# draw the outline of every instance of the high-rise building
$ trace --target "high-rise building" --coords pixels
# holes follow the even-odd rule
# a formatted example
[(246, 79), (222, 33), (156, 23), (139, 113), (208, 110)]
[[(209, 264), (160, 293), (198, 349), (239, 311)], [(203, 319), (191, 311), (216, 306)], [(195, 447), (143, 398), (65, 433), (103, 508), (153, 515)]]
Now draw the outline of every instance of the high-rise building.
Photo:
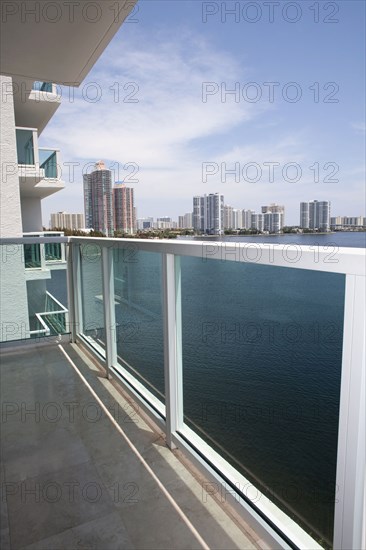
[(138, 230), (142, 230), (149, 229), (153, 228), (154, 222), (154, 218), (152, 217), (148, 217), (146, 218), (138, 218), (136, 222), (137, 228)]
[(170, 218), (172, 217), (163, 216), (165, 217), (158, 217), (154, 225), (155, 229), (176, 229), (177, 227), (177, 222), (175, 222)]
[(340, 216), (335, 217), (330, 217), (330, 229), (343, 229), (362, 228), (366, 226), (366, 218), (360, 216), (354, 217)]
[(265, 230), (264, 229), (264, 214), (258, 214), (254, 212), (252, 212), (251, 215), (251, 229), (261, 231)]
[(267, 231), (270, 233), (280, 233), (282, 229), (285, 224), (285, 207), (282, 205), (273, 204), (262, 206), (261, 210), (263, 215), (263, 231)]
[(252, 211), (243, 209), (242, 212), (242, 228), (247, 230), (251, 229), (251, 221)]
[(73, 213), (59, 212), (57, 213), (51, 213), (50, 218), (50, 228), (53, 229), (57, 228), (60, 229), (65, 229), (76, 230), (85, 228), (84, 214), (80, 213)]
[(107, 236), (113, 236), (114, 232), (112, 184), (112, 174), (111, 170), (107, 170), (103, 161), (100, 161), (95, 164), (95, 170), (89, 174), (84, 175), (84, 202), (86, 227), (102, 232)]
[(192, 229), (193, 227), (193, 215), (191, 212), (178, 217), (178, 227), (181, 229)]
[(193, 197), (193, 229), (196, 231), (204, 231), (203, 224), (203, 201), (201, 196), (197, 196)]
[(135, 211), (134, 202), (134, 189), (128, 187), (122, 183), (116, 183), (113, 189), (114, 219), (114, 231), (122, 232), (130, 234), (134, 234), (136, 229)]
[(242, 229), (242, 211), (238, 209), (233, 209), (232, 216), (233, 229)]
[(304, 229), (309, 229), (323, 231), (330, 231), (330, 209), (331, 203), (328, 201), (319, 201), (315, 200), (307, 203), (302, 201), (300, 204), (300, 227)]
[[(330, 202), (328, 201), (319, 201), (317, 204), (317, 227), (322, 231), (329, 231), (330, 229)], [(309, 214), (309, 223), (311, 223), (311, 219)]]
[(301, 202), (300, 205), (300, 228), (304, 229), (309, 228), (309, 203), (307, 202)]
[(224, 226), (224, 195), (217, 193), (213, 193), (208, 195), (193, 197), (193, 226), (195, 230), (210, 234), (221, 234)]
[(234, 227), (233, 222), (233, 207), (228, 205), (224, 205), (224, 210), (223, 227), (226, 231), (226, 229), (231, 229)]

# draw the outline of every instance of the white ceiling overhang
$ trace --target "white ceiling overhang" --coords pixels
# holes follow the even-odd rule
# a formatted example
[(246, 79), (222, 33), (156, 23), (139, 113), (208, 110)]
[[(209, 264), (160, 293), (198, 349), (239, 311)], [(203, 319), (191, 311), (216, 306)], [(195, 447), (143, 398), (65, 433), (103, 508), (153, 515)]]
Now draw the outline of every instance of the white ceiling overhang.
[(84, 79), (133, 8), (137, 0), (101, 0), (97, 1), (81, 0), (74, 1), (56, 0), (40, 0), (36, 1), (12, 0), (12, 2), (1, 2), (1, 62), (0, 73), (19, 79), (25, 79), (79, 86)]

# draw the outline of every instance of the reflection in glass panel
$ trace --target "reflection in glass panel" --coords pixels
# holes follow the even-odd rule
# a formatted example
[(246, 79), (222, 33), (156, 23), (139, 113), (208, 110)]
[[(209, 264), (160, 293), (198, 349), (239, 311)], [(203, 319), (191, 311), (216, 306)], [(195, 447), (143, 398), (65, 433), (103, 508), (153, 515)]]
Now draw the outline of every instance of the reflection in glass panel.
[(164, 401), (164, 362), (161, 277), (162, 267), (162, 259), (160, 253), (138, 252), (131, 248), (120, 248), (114, 251), (115, 303), (117, 342), (117, 350), (119, 363), (132, 373), (137, 379), (161, 401)]
[(25, 244), (24, 247), (24, 260), (26, 269), (30, 269), (41, 268), (41, 249), (40, 244)]
[(62, 259), (62, 246), (65, 246), (60, 243), (47, 243), (44, 245), (45, 251), (45, 260), (48, 261), (61, 261)]
[(28, 165), (34, 165), (34, 153), (33, 134), (33, 130), (21, 129), (16, 129), (17, 158), (19, 164)]
[(66, 269), (51, 270), (44, 279), (31, 280), (27, 281), (28, 305), (30, 332), (32, 338), (39, 338), (61, 334), (65, 334), (69, 332), (68, 300), (67, 295), (67, 282)]
[(83, 325), (83, 333), (89, 340), (91, 344), (96, 345), (100, 352), (104, 355), (106, 342), (105, 333), (104, 313), (103, 304), (102, 264), (101, 253), (101, 247), (93, 244), (81, 245), (81, 281)]
[(333, 525), (339, 400), (342, 347), (344, 291), (345, 279), (343, 275), (258, 265), (182, 257), (182, 273), (183, 379), (185, 422), (258, 488), (319, 541), (331, 545)]
[(35, 90), (45, 92), (51, 92), (53, 91), (53, 87), (52, 83), (39, 81), (35, 81), (32, 86), (32, 89)]
[(56, 151), (52, 150), (44, 149), (39, 148), (39, 156), (40, 168), (45, 170), (45, 178), (57, 178), (57, 158)]

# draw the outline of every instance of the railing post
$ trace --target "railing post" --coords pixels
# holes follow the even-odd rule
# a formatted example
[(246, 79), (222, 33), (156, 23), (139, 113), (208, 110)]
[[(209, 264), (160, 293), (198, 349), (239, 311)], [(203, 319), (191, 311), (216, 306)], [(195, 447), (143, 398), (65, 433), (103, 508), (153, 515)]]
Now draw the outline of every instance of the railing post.
[(106, 375), (109, 379), (109, 369), (117, 364), (116, 333), (115, 310), (114, 274), (113, 261), (113, 249), (107, 246), (102, 246), (102, 252), (103, 296), (104, 320), (105, 324), (106, 366)]
[(60, 244), (61, 252), (61, 256), (60, 260), (63, 262), (67, 261), (66, 260), (66, 244), (62, 243)]
[(70, 326), (71, 340), (72, 342), (76, 342), (77, 334), (83, 332), (82, 319), (82, 307), (81, 284), (81, 270), (80, 245), (69, 241), (68, 247), (67, 264), (67, 279), (69, 319)]
[[(46, 270), (46, 246), (44, 243), (40, 243), (39, 248), (40, 254), (41, 268), (42, 270)], [(35, 246), (37, 246), (36, 244)]]
[(71, 342), (76, 342), (75, 313), (75, 293), (74, 289), (73, 268), (73, 249), (75, 245), (69, 242), (67, 250), (67, 272), (66, 270), (67, 278), (67, 287), (68, 307), (69, 313), (68, 320), (69, 324), (70, 338)]
[(181, 280), (180, 257), (170, 254), (163, 254), (163, 310), (164, 332), (164, 363), (165, 385), (166, 419), (166, 437), (167, 445), (171, 448), (175, 447), (171, 436), (179, 430), (183, 422), (182, 365), (181, 294)]
[(366, 299), (365, 277), (354, 275), (346, 275), (346, 282), (342, 367), (338, 441), (335, 517), (334, 526), (334, 541), (333, 546), (335, 550), (346, 549), (360, 549), (365, 547), (365, 511), (365, 435), (366, 431), (365, 410), (365, 311), (364, 307)]

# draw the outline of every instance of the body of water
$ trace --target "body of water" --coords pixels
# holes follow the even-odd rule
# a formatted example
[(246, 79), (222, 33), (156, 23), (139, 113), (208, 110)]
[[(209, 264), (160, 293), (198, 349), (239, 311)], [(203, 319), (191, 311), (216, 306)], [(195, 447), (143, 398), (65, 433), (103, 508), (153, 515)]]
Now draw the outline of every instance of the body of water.
[(269, 242), (281, 244), (296, 244), (310, 246), (318, 246), (323, 247), (328, 246), (343, 247), (366, 248), (366, 232), (333, 232), (335, 233), (313, 234), (295, 234), (273, 235), (268, 235), (248, 236), (250, 235), (236, 236), (208, 237), (218, 241), (252, 242), (259, 242), (267, 243)]

